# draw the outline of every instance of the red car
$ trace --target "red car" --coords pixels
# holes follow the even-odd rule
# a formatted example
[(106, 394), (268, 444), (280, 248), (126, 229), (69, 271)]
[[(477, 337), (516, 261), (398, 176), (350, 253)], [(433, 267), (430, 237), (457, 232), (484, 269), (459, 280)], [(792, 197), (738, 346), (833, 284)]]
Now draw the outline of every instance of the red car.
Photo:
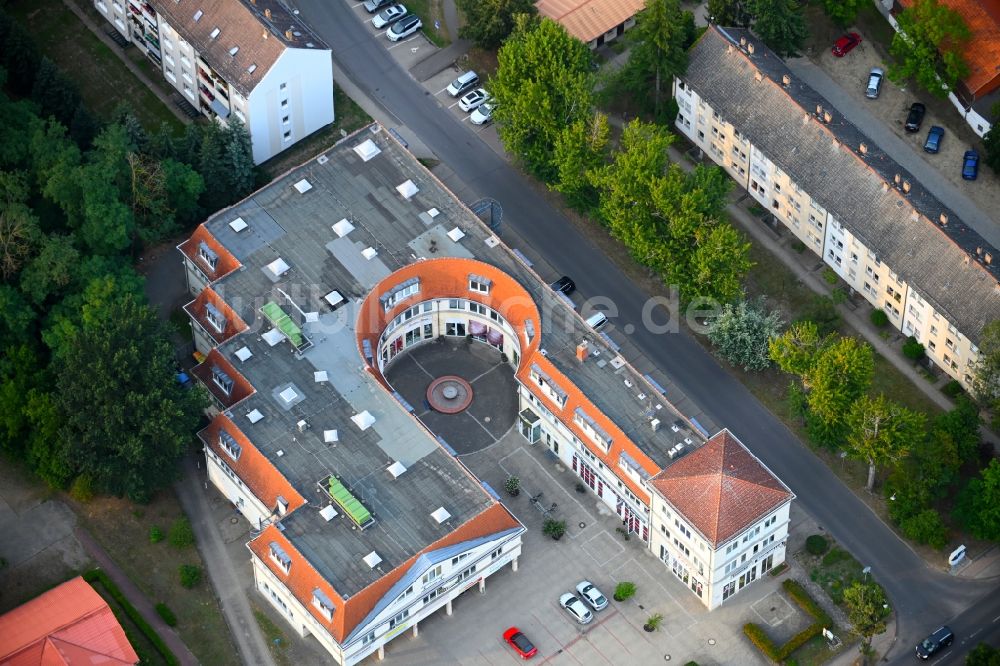
[(510, 645), (518, 654), (523, 659), (528, 659), (535, 656), (538, 650), (517, 627), (511, 627), (504, 632), (503, 637), (504, 641)]
[(862, 39), (858, 33), (851, 32), (841, 37), (837, 40), (832, 48), (833, 55), (837, 57), (843, 57), (861, 43)]

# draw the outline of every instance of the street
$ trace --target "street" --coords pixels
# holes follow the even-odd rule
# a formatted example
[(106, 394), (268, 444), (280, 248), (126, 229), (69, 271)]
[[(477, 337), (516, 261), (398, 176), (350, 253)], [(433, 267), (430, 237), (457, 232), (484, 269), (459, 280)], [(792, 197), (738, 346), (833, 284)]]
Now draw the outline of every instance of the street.
[[(798, 503), (865, 564), (872, 566), (872, 574), (885, 586), (899, 616), (899, 637), (892, 656), (909, 652), (916, 641), (990, 591), (991, 585), (956, 579), (932, 570), (858, 499), (769, 412), (688, 334), (656, 334), (638, 325), (630, 335), (647, 356), (674, 379), (684, 392), (718, 421), (725, 424), (798, 495)], [(467, 123), (461, 123), (395, 62), (383, 43), (362, 26), (348, 3), (341, 1), (302, 0), (299, 7), (305, 20), (331, 45), (335, 60), (357, 85), (412, 131), (457, 175), (445, 184), (467, 203), (488, 195), (504, 205), (505, 239), (530, 257), (539, 257), (573, 277), (580, 291), (588, 297), (604, 296), (617, 306), (617, 330), (625, 329), (625, 322), (639, 323), (648, 297), (621, 273), (608, 258), (575, 232), (569, 222), (527, 183), (522, 175), (481, 142)]]

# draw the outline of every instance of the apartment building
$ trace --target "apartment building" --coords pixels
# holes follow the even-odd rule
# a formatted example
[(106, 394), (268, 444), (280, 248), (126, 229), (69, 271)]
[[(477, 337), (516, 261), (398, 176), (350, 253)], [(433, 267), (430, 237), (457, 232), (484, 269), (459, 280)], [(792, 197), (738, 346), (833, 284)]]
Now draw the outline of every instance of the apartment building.
[(332, 65), (330, 49), (281, 3), (272, 0), (95, 0), (95, 6), (123, 37), (148, 56), (183, 99), (201, 114), (224, 124), (236, 117), (250, 132), (255, 165), (265, 161), (334, 121)]
[(929, 359), (968, 389), (979, 353), (977, 345), (985, 326), (1000, 317), (1000, 254), (940, 202), (861, 131), (843, 118), (827, 100), (793, 76), (782, 61), (746, 30), (711, 26), (691, 50), (687, 74), (674, 80), (673, 89), (680, 109), (675, 126), (719, 165), (763, 207), (875, 308), (883, 309), (894, 327), (924, 344)]

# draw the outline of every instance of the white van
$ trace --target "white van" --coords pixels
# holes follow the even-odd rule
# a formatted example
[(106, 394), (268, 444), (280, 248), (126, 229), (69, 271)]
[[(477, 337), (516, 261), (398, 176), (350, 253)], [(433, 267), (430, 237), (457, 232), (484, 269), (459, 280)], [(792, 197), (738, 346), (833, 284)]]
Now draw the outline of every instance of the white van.
[(602, 312), (597, 312), (586, 318), (586, 322), (592, 329), (598, 330), (606, 324), (608, 320), (606, 315)]
[(469, 70), (454, 80), (447, 88), (448, 94), (452, 97), (458, 97), (476, 86), (480, 80), (477, 74), (473, 71)]

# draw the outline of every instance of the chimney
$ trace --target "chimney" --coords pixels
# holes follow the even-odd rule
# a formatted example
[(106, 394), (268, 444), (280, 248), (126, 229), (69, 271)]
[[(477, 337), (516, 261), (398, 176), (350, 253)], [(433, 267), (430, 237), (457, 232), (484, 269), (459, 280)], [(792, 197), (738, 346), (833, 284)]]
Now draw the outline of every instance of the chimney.
[(655, 432), (659, 431), (661, 423), (659, 419), (654, 418), (650, 422), (651, 429)]
[(255, 5), (257, 4), (257, 0), (250, 0), (251, 4)]
[(271, 20), (272, 14), (270, 8), (265, 8), (264, 15), (267, 20)]
[(262, 32), (262, 39), (267, 40), (269, 36), (267, 30), (266, 30)]
[(803, 122), (802, 120), (803, 125), (805, 125), (809, 122), (810, 118), (810, 114), (806, 113), (805, 113), (803, 117)]
[(911, 186), (909, 182), (910, 181), (904, 181), (902, 185), (903, 192), (905, 193), (909, 193)]
[(859, 151), (862, 155), (866, 155), (868, 150), (866, 145), (865, 143), (861, 143), (859, 147)]
[(752, 43), (748, 43), (747, 46), (747, 50), (750, 55), (754, 54), (755, 47)]
[(823, 108), (822, 105), (817, 104), (816, 107), (816, 114), (817, 116), (821, 116), (823, 112)]
[(977, 247), (976, 250), (977, 255), (982, 256), (983, 254), (983, 249), (980, 245), (980, 247)]
[(832, 114), (828, 111), (824, 111), (823, 118), (825, 123), (829, 124), (832, 120)]
[(740, 39), (740, 45), (741, 47), (745, 47), (747, 43), (746, 37), (745, 36), (741, 36)]
[(882, 189), (883, 193), (886, 193), (887, 192), (889, 188), (888, 183), (883, 182), (882, 185)]
[(894, 175), (894, 183), (897, 187), (899, 186), (901, 182), (901, 177), (898, 173)]
[(589, 355), (589, 346), (586, 340), (583, 340), (576, 348), (576, 357), (580, 362), (584, 362)]
[(791, 81), (790, 75), (786, 74), (782, 76), (782, 82), (785, 87), (789, 86)]
[(919, 220), (919, 214), (918, 212), (915, 208), (911, 210), (910, 219), (913, 222), (918, 222)]
[(287, 29), (284, 34), (287, 40), (292, 41), (294, 36), (293, 33), (292, 29)]
[(756, 82), (761, 82), (763, 78), (762, 72), (759, 70), (755, 70), (754, 77)]
[(948, 222), (948, 216), (947, 214), (942, 212), (939, 217), (940, 224), (943, 226), (946, 226)]
[(992, 261), (992, 254), (990, 253), (986, 253), (984, 259), (984, 260), (987, 265), (991, 265)]

